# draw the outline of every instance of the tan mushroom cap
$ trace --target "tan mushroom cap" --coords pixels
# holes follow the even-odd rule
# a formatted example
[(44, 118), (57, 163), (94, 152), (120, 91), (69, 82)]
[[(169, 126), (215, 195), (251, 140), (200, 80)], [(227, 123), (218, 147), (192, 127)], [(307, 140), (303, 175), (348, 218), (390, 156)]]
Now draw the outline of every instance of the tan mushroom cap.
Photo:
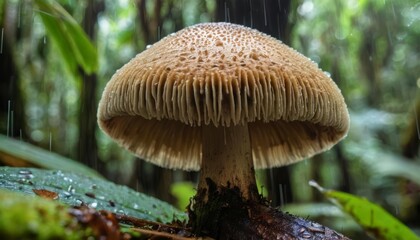
[(255, 168), (265, 168), (290, 164), (328, 149), (345, 136), (349, 126), (349, 115), (341, 92), (333, 81), (309, 59), (276, 39), (252, 29), (238, 25), (226, 23), (203, 23), (186, 28), (161, 40), (138, 55), (116, 72), (105, 88), (99, 104), (98, 119), (100, 128), (121, 145), (143, 159), (164, 167), (199, 171), (201, 163), (201, 124), (212, 124), (221, 127), (248, 123), (251, 140), (254, 164)]

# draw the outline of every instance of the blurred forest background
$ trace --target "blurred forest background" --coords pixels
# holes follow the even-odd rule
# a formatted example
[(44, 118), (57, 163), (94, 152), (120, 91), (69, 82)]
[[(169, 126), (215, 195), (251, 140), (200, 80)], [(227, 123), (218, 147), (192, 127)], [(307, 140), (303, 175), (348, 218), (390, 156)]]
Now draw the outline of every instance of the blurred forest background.
[[(280, 206), (293, 213), (319, 221), (340, 231), (349, 232), (356, 240), (360, 229), (325, 201), (319, 193), (308, 185), (309, 180), (314, 179), (325, 187), (340, 190), (364, 197), (379, 204), (410, 227), (420, 230), (420, 160), (419, 155), (420, 79), (420, 3), (416, 0), (342, 0), (338, 1), (316, 0), (131, 0), (60, 0), (53, 2), (54, 9), (50, 9), (40, 0), (0, 0), (0, 27), (1, 31), (0, 62), (0, 134), (26, 142), (76, 160), (96, 169), (107, 178), (177, 205), (178, 196), (190, 196), (191, 188), (196, 180), (197, 173), (163, 169), (138, 160), (115, 144), (99, 130), (96, 121), (97, 104), (106, 83), (117, 69), (151, 44), (171, 33), (196, 23), (220, 21), (232, 22), (255, 28), (285, 42), (313, 60), (334, 79), (342, 91), (350, 110), (351, 128), (347, 138), (329, 151), (291, 166), (258, 171), (260, 185), (274, 206)], [(67, 19), (51, 13), (62, 13), (64, 8), (86, 34), (87, 38), (80, 37), (69, 38), (56, 32)], [(83, 46), (79, 50), (73, 46)]]

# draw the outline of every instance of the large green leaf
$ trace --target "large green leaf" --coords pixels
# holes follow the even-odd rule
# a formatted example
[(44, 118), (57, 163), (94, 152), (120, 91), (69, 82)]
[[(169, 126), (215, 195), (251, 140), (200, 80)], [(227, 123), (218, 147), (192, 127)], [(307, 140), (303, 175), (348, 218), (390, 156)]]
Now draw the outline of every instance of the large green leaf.
[(98, 66), (98, 58), (96, 49), (91, 42), (83, 30), (71, 15), (55, 1), (35, 0), (35, 3), (38, 8), (37, 12), (39, 13), (48, 35), (57, 46), (62, 56), (62, 58), (71, 72), (75, 73), (79, 65), (88, 74), (95, 72)]
[(75, 161), (71, 159), (66, 158), (55, 153), (51, 152), (45, 150), (31, 145), (22, 141), (15, 140), (7, 137), (3, 135), (0, 135), (0, 160), (9, 165), (13, 165), (12, 163), (20, 162), (19, 163), (20, 166), (29, 166), (27, 165), (50, 169), (63, 170), (75, 172), (94, 177), (100, 177), (100, 174), (84, 165)]
[(323, 188), (313, 181), (309, 182), (328, 198), (343, 209), (348, 214), (353, 217), (354, 220), (369, 233), (378, 239), (389, 240), (419, 240), (420, 238), (417, 236), (406, 226), (381, 207), (363, 198), (347, 193), (326, 189)]
[(168, 204), (157, 199), (135, 191), (127, 187), (118, 185), (102, 179), (87, 177), (83, 175), (54, 170), (46, 170), (26, 168), (22, 168), (0, 167), (0, 187), (14, 191), (22, 192), (27, 194), (34, 195), (34, 190), (40, 189), (50, 191), (58, 194), (58, 200), (66, 204), (73, 206), (77, 206), (84, 204), (96, 209), (107, 210), (119, 214), (123, 214), (141, 219), (165, 223), (171, 222), (176, 219), (185, 221), (186, 215)]

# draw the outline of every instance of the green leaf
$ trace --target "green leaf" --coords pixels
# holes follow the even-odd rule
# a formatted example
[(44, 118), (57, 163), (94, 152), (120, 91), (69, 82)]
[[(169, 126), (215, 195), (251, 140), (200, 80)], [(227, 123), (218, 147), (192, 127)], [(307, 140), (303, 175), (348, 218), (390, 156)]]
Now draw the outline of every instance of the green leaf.
[(76, 73), (78, 65), (87, 73), (90, 74), (96, 71), (98, 67), (98, 58), (96, 49), (91, 42), (86, 34), (76, 21), (70, 14), (55, 1), (35, 0), (35, 4), (39, 8), (38, 11), (48, 35), (57, 46), (68, 68), (72, 73)]
[(119, 214), (123, 214), (141, 219), (165, 223), (171, 222), (174, 220), (180, 220), (182, 221), (186, 219), (185, 213), (179, 211), (167, 203), (141, 193), (135, 191), (127, 187), (115, 184), (105, 180), (97, 178), (92, 178), (79, 174), (60, 171), (45, 170), (28, 168), (22, 168), (0, 167), (0, 188), (3, 188), (32, 195), (34, 195), (34, 189), (41, 189), (51, 191), (57, 193), (59, 201), (71, 206), (77, 206), (84, 204), (99, 210), (107, 210)]
[(7, 137), (3, 135), (0, 135), (0, 161), (8, 165), (12, 165), (17, 163), (20, 166), (33, 166), (50, 169), (63, 170), (75, 172), (83, 174), (87, 176), (96, 177), (101, 177), (99, 173), (88, 167), (82, 164), (71, 159), (69, 159), (52, 152), (33, 146), (30, 144)]
[(419, 240), (420, 238), (417, 236), (406, 226), (381, 207), (363, 198), (347, 193), (325, 189), (312, 180), (309, 184), (315, 187), (328, 198), (333, 202), (342, 208), (342, 210), (348, 214), (362, 227), (376, 238), (386, 240)]
[(196, 193), (195, 186), (193, 183), (189, 182), (176, 182), (171, 185), (171, 190), (170, 188), (171, 193), (177, 200), (177, 205), (178, 209), (186, 209), (190, 202), (190, 200)]

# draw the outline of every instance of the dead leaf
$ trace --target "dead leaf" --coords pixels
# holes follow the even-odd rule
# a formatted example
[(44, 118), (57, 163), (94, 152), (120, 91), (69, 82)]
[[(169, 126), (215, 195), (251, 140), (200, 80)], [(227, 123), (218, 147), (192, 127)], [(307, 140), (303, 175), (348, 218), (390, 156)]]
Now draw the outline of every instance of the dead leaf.
[(37, 195), (50, 200), (57, 200), (59, 197), (59, 195), (55, 192), (44, 189), (32, 189), (33, 192)]

